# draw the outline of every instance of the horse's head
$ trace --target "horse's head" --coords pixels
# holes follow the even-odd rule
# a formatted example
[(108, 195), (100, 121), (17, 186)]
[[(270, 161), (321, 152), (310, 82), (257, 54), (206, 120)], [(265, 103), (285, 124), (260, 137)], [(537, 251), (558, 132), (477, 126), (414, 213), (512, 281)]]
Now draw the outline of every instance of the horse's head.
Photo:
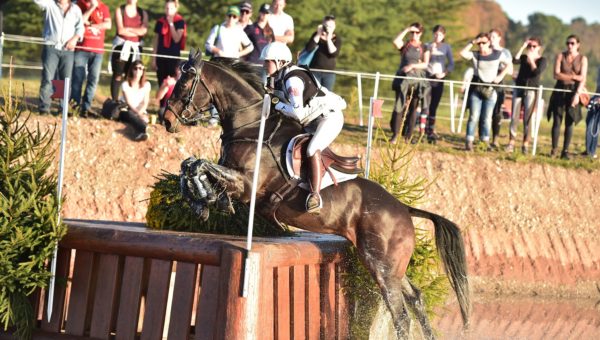
[(178, 132), (179, 123), (189, 125), (203, 119), (203, 113), (207, 111), (212, 105), (213, 98), (201, 74), (204, 63), (200, 49), (195, 52), (192, 50), (187, 61), (181, 67), (181, 75), (175, 86), (172, 94), (168, 101), (164, 116), (166, 131), (173, 132)]

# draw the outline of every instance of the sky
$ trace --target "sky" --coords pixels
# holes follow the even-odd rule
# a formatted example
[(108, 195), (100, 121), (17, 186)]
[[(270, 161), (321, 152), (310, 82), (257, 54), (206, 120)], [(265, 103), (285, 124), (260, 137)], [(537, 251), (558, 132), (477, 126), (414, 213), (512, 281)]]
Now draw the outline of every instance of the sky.
[(528, 24), (528, 16), (536, 12), (540, 12), (547, 15), (553, 15), (559, 18), (565, 23), (570, 23), (573, 18), (579, 17), (583, 17), (588, 24), (596, 22), (600, 24), (600, 0), (496, 0), (500, 5), (509, 18), (516, 22), (520, 21), (523, 24)]

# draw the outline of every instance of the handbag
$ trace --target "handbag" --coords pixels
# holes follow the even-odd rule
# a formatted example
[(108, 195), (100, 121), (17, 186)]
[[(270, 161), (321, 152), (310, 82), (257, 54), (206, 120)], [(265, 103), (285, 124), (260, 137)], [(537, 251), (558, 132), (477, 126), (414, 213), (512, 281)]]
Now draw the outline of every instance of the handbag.
[(579, 97), (579, 101), (581, 105), (581, 106), (586, 107), (589, 105), (591, 99), (589, 94), (586, 88), (584, 86), (581, 93), (580, 91)]
[(102, 106), (101, 114), (104, 118), (112, 120), (118, 120), (120, 111), (124, 110), (128, 108), (127, 104), (121, 100), (115, 101), (108, 97), (104, 102)]
[(475, 87), (475, 91), (484, 99), (490, 99), (493, 95), (495, 91), (494, 87), (489, 85), (476, 85)]
[(309, 66), (318, 48), (318, 45), (313, 48), (313, 49), (309, 51), (305, 49), (303, 49), (300, 53), (298, 57), (298, 63), (296, 63), (300, 66)]

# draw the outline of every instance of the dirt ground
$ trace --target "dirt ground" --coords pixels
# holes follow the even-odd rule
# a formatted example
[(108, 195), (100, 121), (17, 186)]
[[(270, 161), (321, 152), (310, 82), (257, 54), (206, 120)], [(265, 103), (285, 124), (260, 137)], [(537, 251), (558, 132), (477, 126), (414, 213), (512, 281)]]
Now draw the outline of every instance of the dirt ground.
[[(444, 216), (455, 222), (462, 228), (465, 237), (471, 279), (476, 292), (596, 298), (600, 298), (600, 212), (597, 202), (600, 196), (600, 177), (598, 173), (581, 170), (572, 170), (541, 164), (501, 161), (485, 156), (431, 152), (417, 152), (411, 167), (412, 174), (434, 180), (426, 195), (426, 201), (421, 207)], [(132, 131), (123, 124), (104, 120), (70, 118), (64, 180), (66, 199), (63, 216), (70, 218), (130, 221), (144, 221), (151, 186), (162, 170), (177, 173), (181, 161), (192, 155), (215, 160), (219, 145), (219, 130), (200, 127), (189, 128), (177, 134), (168, 134), (161, 125), (151, 125), (151, 138), (145, 142), (132, 142)], [(365, 153), (361, 147), (337, 144), (334, 148), (344, 154)], [(33, 116), (43, 127), (60, 123), (59, 118), (47, 116)], [(58, 132), (56, 138), (57, 150), (59, 136)]]

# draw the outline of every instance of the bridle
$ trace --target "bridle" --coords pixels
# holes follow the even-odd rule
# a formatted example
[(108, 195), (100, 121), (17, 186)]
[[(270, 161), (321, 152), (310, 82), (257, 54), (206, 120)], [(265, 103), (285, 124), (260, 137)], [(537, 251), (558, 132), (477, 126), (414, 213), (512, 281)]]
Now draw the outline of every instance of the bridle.
[[(183, 100), (184, 102), (184, 107), (181, 113), (177, 113), (173, 110), (170, 110), (176, 117), (178, 121), (185, 125), (191, 125), (201, 120), (205, 119), (205, 115), (201, 114), (209, 110), (214, 102), (214, 97), (207, 85), (201, 74), (202, 68), (205, 62), (201, 62), (198, 69), (193, 65), (192, 65), (191, 60), (182, 65), (180, 69), (183, 74), (192, 74), (195, 76), (192, 80), (191, 88), (189, 92)], [(194, 100), (197, 88), (199, 82), (206, 90), (209, 95), (210, 99), (206, 107), (199, 108), (195, 105)], [(167, 102), (167, 108), (169, 108), (168, 100)]]

